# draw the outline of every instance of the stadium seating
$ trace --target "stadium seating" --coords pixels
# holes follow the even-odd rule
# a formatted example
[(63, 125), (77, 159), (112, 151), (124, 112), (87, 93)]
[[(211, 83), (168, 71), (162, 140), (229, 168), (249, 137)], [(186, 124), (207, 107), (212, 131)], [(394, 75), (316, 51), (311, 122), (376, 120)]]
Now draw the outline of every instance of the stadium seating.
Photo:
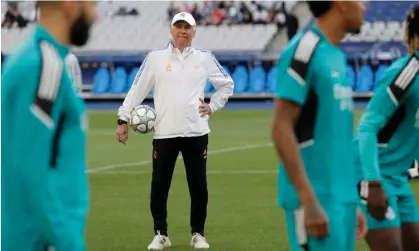
[(366, 65), (362, 65), (357, 73), (356, 91), (359, 92), (368, 92), (372, 90), (374, 77), (373, 71), (369, 65), (365, 64)]
[(123, 93), (126, 91), (127, 81), (127, 75), (125, 69), (122, 67), (118, 67), (115, 71), (115, 73), (113, 74), (109, 92), (112, 93)]
[[(111, 54), (126, 55), (137, 55), (159, 47), (165, 46), (170, 38), (167, 15), (168, 1), (131, 1), (100, 1), (98, 5), (100, 17), (93, 29), (91, 39), (87, 45), (81, 49), (73, 48), (77, 55), (107, 55)], [(223, 25), (213, 26), (199, 26), (194, 41), (194, 46), (206, 48), (217, 54), (230, 54), (239, 55), (243, 52), (267, 53), (267, 46), (278, 34), (277, 28), (274, 24), (264, 25)], [(344, 41), (348, 43), (357, 42), (374, 42), (402, 41), (404, 32), (403, 21), (409, 8), (416, 3), (407, 1), (368, 1), (367, 6), (366, 21), (363, 25), (361, 34), (347, 36)], [(111, 61), (109, 67), (92, 67), (88, 69), (90, 75), (85, 82), (93, 94), (122, 94), (128, 91), (137, 73), (140, 62), (136, 61), (134, 69), (132, 64), (123, 65), (112, 70), (114, 66)], [(235, 82), (235, 94), (243, 94), (274, 93), (276, 84), (277, 72), (275, 66), (265, 70), (262, 66), (254, 65), (250, 61), (246, 63), (240, 62), (236, 68), (231, 67), (232, 72), (225, 66), (226, 71), (231, 75)], [(381, 65), (372, 68), (368, 66), (354, 67), (348, 67), (348, 78), (355, 92), (369, 92), (375, 88), (375, 83), (388, 65)], [(32, 24), (23, 29), (2, 29), (2, 53), (7, 55), (16, 43), (16, 41), (22, 41), (28, 35), (32, 28)], [(139, 9), (140, 15), (136, 16), (111, 16), (110, 14), (122, 6)], [(19, 4), (21, 13), (25, 16), (33, 15), (34, 2), (23, 2)], [(205, 89), (205, 93), (213, 93), (216, 89), (209, 83)], [(239, 62), (225, 62), (231, 66)], [(3, 16), (6, 3), (2, 2)], [(95, 64), (100, 64), (99, 59)], [(202, 5), (203, 1), (197, 4)]]
[(373, 42), (380, 41), (384, 42), (389, 41), (403, 41), (404, 26), (403, 22), (409, 9), (416, 3), (412, 1), (369, 1), (367, 5), (366, 20), (361, 31), (361, 34), (357, 35), (348, 35), (345, 39), (346, 42)]
[(243, 93), (247, 90), (249, 83), (249, 75), (248, 71), (245, 66), (244, 66), (241, 65), (236, 68), (232, 75), (233, 81), (235, 82), (234, 91), (236, 93)]
[(124, 91), (128, 91), (131, 86), (131, 85), (134, 81), (136, 76), (139, 69), (139, 67), (136, 67), (132, 69), (128, 77), (128, 82), (126, 88), (126, 90)]
[(214, 92), (215, 89), (214, 89), (213, 85), (209, 82), (208, 82), (204, 90), (204, 93), (210, 93)]
[(413, 1), (369, 1), (367, 5), (366, 20), (369, 21), (400, 21), (398, 22), (404, 21), (408, 11), (413, 5), (418, 4)]
[(92, 92), (98, 94), (102, 94), (107, 92), (109, 88), (110, 79), (111, 77), (108, 69), (106, 68), (100, 68), (96, 73), (93, 80), (93, 87)]
[(374, 80), (375, 78), (374, 86), (374, 90), (377, 86), (377, 82), (380, 78), (382, 73), (388, 68), (388, 65), (382, 64), (384, 65), (380, 65), (375, 73), (375, 74)]
[[(235, 87), (234, 92), (237, 94), (255, 94), (264, 93), (273, 94), (275, 91), (277, 82), (277, 69), (274, 65), (266, 71), (263, 67), (257, 66), (250, 70), (245, 66), (241, 65), (236, 67), (231, 76), (235, 82)], [(126, 93), (129, 89), (135, 78), (137, 72), (139, 68), (135, 67), (130, 72), (128, 76), (124, 68), (117, 68), (112, 75), (107, 68), (99, 68), (94, 76), (92, 93), (101, 94), (107, 93), (112, 94)], [(375, 89), (375, 84), (384, 70), (388, 68), (388, 65), (379, 65), (374, 73), (369, 65), (362, 65), (356, 73), (353, 66), (348, 66), (348, 81), (355, 92), (362, 93), (367, 93)], [(204, 90), (205, 94), (214, 93), (215, 89), (209, 81)], [(225, 65), (224, 68), (230, 74), (228, 69)]]
[(353, 90), (355, 90), (356, 84), (356, 74), (352, 66), (348, 66), (347, 72), (348, 74), (348, 81)]
[[(168, 23), (165, 19), (168, 2), (152, 1), (154, 2), (123, 2), (126, 3), (131, 3), (141, 9), (141, 16), (123, 16), (103, 17), (99, 19), (93, 28), (91, 38), (88, 44), (82, 48), (74, 48), (75, 53), (86, 52), (92, 53), (99, 52), (104, 52), (108, 53), (117, 51), (126, 53), (133, 52), (142, 52), (161, 47), (166, 45), (170, 38)], [(240, 25), (198, 26), (196, 35), (194, 39), (194, 46), (202, 47), (215, 52), (231, 51), (262, 51), (277, 32), (277, 27), (273, 24), (266, 25)], [(16, 42), (14, 41), (21, 41), (32, 29), (32, 24), (27, 27), (22, 29), (2, 29), (2, 51), (7, 54)], [(99, 6), (103, 5), (102, 1)]]
[[(142, 23), (142, 20), (136, 17), (115, 17), (111, 19), (105, 19), (97, 23), (93, 29), (92, 34), (95, 34), (87, 45), (80, 49), (75, 47), (74, 52), (87, 52), (91, 53), (98, 52), (108, 52), (116, 51), (123, 52), (143, 52), (158, 48), (166, 45), (170, 39), (169, 31), (166, 23), (159, 23), (154, 25), (154, 29), (150, 31), (150, 25), (138, 26), (138, 23)], [(242, 25), (233, 26), (221, 25), (219, 26), (203, 26), (198, 28), (194, 42), (194, 46), (205, 48), (212, 51), (217, 52), (227, 51), (231, 52), (238, 51), (262, 51), (275, 34), (277, 30), (275, 25)], [(2, 46), (3, 50), (7, 52), (16, 40), (22, 40), (30, 28), (29, 26), (21, 31), (15, 29), (6, 36), (2, 35), (5, 39), (6, 44)], [(125, 29), (120, 29), (121, 25)]]
[(255, 66), (257, 67), (254, 67), (252, 72), (249, 74), (250, 78), (249, 92), (252, 93), (259, 93), (264, 92), (266, 88), (265, 83), (266, 85), (266, 74), (264, 69), (260, 66)]
[(278, 71), (277, 73), (277, 67), (273, 66), (268, 73), (267, 78), (267, 84), (266, 89), (268, 94), (269, 93), (271, 94), (275, 92), (276, 88), (276, 83)]

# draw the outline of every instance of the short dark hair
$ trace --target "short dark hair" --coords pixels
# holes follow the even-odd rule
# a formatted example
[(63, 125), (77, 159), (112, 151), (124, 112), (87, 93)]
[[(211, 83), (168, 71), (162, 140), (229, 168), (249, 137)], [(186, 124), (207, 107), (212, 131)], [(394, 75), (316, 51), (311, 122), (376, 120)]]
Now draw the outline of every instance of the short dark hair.
[(313, 15), (317, 18), (322, 16), (328, 12), (332, 7), (332, 1), (307, 1), (309, 8)]

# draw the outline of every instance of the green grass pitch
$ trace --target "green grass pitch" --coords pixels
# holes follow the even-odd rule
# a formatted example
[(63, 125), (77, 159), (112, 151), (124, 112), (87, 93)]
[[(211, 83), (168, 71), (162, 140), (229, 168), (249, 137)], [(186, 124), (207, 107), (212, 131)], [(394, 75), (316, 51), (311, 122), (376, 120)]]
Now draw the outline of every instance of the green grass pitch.
[[(283, 211), (276, 206), (277, 194), (277, 164), (275, 152), (271, 145), (270, 130), (273, 111), (265, 110), (225, 110), (217, 113), (210, 120), (211, 133), (209, 143), (208, 168), (209, 196), (208, 216), (206, 227), (206, 236), (211, 246), (211, 250), (218, 251), (232, 250), (236, 251), (289, 250)], [(147, 250), (147, 246), (153, 237), (152, 218), (149, 209), (149, 199), (151, 172), (151, 135), (135, 134), (131, 129), (128, 142), (126, 146), (116, 142), (114, 133), (116, 128), (116, 111), (91, 111), (89, 115), (90, 121), (90, 131), (88, 140), (89, 172), (91, 200), (86, 235), (89, 250), (114, 251)], [(173, 246), (170, 250), (189, 250), (190, 233), (189, 222), (189, 194), (182, 160), (178, 160), (168, 200), (168, 211), (169, 233)], [(367, 250), (363, 242), (358, 242), (356, 251)], [(413, 182), (414, 189), (419, 197), (419, 182)], [(357, 119), (362, 111), (357, 111)]]

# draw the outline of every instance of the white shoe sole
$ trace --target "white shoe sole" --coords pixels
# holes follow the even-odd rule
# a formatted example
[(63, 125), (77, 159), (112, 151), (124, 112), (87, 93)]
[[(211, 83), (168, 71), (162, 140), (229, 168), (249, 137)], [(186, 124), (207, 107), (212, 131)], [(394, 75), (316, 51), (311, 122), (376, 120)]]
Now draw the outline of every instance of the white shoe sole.
[(165, 243), (162, 248), (154, 248), (150, 247), (151, 245), (148, 246), (148, 250), (162, 250), (168, 248), (172, 247), (171, 246), (171, 243), (169, 239), (167, 239)]
[(195, 247), (195, 245), (192, 241), (190, 244), (190, 248), (191, 247), (195, 249), (209, 249), (209, 245), (206, 247)]

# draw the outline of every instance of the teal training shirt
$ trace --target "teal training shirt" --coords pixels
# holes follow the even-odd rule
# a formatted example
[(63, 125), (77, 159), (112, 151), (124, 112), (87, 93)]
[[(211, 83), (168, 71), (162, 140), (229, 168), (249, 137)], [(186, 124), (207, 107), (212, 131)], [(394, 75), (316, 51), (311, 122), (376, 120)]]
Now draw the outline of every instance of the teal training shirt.
[[(296, 35), (282, 53), (279, 63), (276, 98), (290, 100), (302, 106), (300, 117), (295, 127), (296, 136), (299, 143), (302, 158), (306, 172), (317, 196), (324, 201), (348, 203), (357, 201), (356, 173), (353, 158), (352, 143), (353, 133), (353, 107), (352, 90), (347, 78), (347, 66), (346, 57), (341, 49), (331, 44), (316, 26), (312, 26), (307, 30)], [(280, 163), (279, 172), (279, 202), (281, 206), (292, 208), (298, 207), (299, 201), (297, 194), (285, 171), (284, 167)]]
[[(10, 230), (6, 235), (12, 236), (14, 229), (26, 229), (42, 236), (56, 251), (67, 250), (85, 250), (83, 234), (88, 205), (88, 184), (86, 171), (86, 132), (87, 126), (84, 103), (74, 92), (71, 81), (64, 64), (64, 58), (68, 53), (68, 49), (60, 44), (41, 26), (37, 26), (32, 34), (11, 54), (7, 58), (3, 66), (1, 93), (2, 127), (2, 219), (8, 219), (2, 226)], [(9, 238), (5, 238), (1, 245), (7, 250), (13, 250), (8, 245)]]
[(358, 150), (359, 159), (358, 160), (363, 172), (363, 178), (367, 180), (378, 180), (383, 176), (396, 180), (405, 181), (408, 177), (407, 171), (411, 166), (419, 148), (419, 56), (419, 50), (414, 54), (408, 55), (397, 60), (386, 70), (378, 81), (378, 88), (375, 93), (361, 119), (358, 128), (355, 139)]

